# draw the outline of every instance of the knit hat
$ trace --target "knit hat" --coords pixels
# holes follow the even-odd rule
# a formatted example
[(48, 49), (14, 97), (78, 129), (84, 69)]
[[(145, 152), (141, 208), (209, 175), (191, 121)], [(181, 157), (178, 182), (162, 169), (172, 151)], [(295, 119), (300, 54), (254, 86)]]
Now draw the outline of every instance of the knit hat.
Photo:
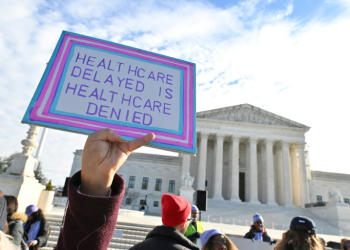
[(215, 229), (210, 229), (212, 230), (207, 230), (200, 234), (200, 237), (202, 245), (203, 246), (205, 245), (211, 236), (216, 235), (225, 235), (221, 230)]
[(7, 216), (7, 206), (6, 199), (4, 197), (0, 197), (0, 231), (5, 231)]
[(304, 233), (311, 234), (316, 234), (316, 226), (313, 220), (307, 217), (302, 216), (298, 216), (298, 217), (293, 218), (290, 225), (290, 230)]
[(29, 205), (26, 209), (25, 213), (28, 217), (33, 213), (37, 211), (38, 211), (38, 207), (35, 205)]
[(190, 202), (186, 199), (182, 197), (173, 195), (165, 194), (164, 193), (161, 200), (162, 206), (162, 220), (163, 224), (167, 226), (172, 227), (176, 226), (186, 221), (191, 212), (191, 206)]
[(192, 205), (192, 207), (191, 211), (199, 211), (198, 207), (196, 205)]
[(256, 213), (255, 213), (253, 217), (253, 223), (257, 222), (255, 221), (259, 221), (263, 222), (264, 221), (262, 216), (260, 214)]

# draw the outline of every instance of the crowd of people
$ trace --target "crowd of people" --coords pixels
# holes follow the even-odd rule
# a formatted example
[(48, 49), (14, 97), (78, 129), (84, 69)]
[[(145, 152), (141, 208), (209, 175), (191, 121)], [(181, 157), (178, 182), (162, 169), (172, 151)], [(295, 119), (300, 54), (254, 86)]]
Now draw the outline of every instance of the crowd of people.
[[(151, 133), (129, 142), (122, 141), (122, 137), (110, 129), (103, 129), (88, 136), (83, 152), (82, 161), (82, 170), (73, 175), (69, 182), (68, 197), (69, 201), (64, 224), (59, 236), (56, 248), (57, 250), (86, 249), (107, 249), (114, 232), (120, 206), (122, 202), (125, 189), (124, 181), (116, 172), (123, 164), (131, 152), (153, 140), (155, 136)], [(163, 249), (176, 250), (192, 249), (197, 250), (236, 250), (237, 248), (230, 238), (220, 229), (205, 230), (202, 222), (198, 220), (199, 209), (183, 197), (168, 194), (164, 194), (161, 199), (162, 213), (162, 225), (156, 227), (147, 235), (145, 240), (133, 246), (131, 250)], [(25, 214), (17, 213), (18, 203), (16, 198), (12, 196), (0, 197), (0, 249), (20, 249), (24, 238), (24, 245), (30, 249), (37, 249), (45, 244), (47, 240), (48, 225), (42, 212), (37, 206), (31, 205), (27, 207)], [(258, 241), (272, 243), (276, 243), (274, 250), (320, 250), (325, 248), (324, 244), (316, 235), (316, 225), (310, 218), (299, 216), (292, 219), (289, 230), (285, 232), (277, 243), (271, 239), (264, 227), (264, 221), (262, 215), (255, 213), (253, 217), (253, 224), (244, 237), (251, 241)], [(344, 239), (341, 243), (341, 250), (350, 250), (350, 239)]]
[(43, 246), (45, 246), (48, 240), (48, 234), (49, 226), (41, 209), (40, 209), (35, 205), (31, 205), (27, 206), (25, 213), (18, 213), (18, 201), (15, 196), (5, 195), (4, 196), (0, 190), (0, 235), (0, 249), (13, 250), (11, 249), (36, 250)]

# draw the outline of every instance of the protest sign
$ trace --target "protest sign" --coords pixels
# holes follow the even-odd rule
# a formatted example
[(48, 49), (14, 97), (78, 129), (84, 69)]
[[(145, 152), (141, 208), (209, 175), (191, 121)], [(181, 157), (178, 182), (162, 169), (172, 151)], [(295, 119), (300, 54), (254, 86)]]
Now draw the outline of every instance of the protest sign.
[(79, 133), (88, 134), (106, 127), (111, 128), (117, 133), (123, 136), (123, 140), (129, 141), (151, 132), (155, 133), (156, 138), (149, 146), (192, 154), (196, 154), (196, 117), (195, 64), (185, 61), (98, 39), (63, 31), (41, 80), (25, 114), (22, 122)]

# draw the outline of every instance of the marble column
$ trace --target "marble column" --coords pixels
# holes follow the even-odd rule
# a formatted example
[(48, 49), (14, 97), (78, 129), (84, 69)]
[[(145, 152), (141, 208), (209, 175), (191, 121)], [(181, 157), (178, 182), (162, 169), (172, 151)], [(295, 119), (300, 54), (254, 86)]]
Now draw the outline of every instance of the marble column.
[(231, 176), (230, 181), (231, 185), (230, 200), (233, 201), (241, 202), (240, 198), (239, 197), (239, 147), (240, 137), (234, 136), (232, 136), (231, 147), (231, 161), (230, 166), (231, 164), (231, 170), (230, 172)]
[(279, 205), (283, 205), (284, 204), (284, 200), (283, 198), (284, 194), (283, 189), (283, 172), (282, 155), (282, 151), (281, 146), (282, 145), (278, 144), (276, 146), (275, 144), (276, 163), (276, 185), (277, 183), (276, 190), (276, 201)]
[(216, 145), (215, 160), (214, 179), (214, 191), (213, 198), (216, 199), (223, 199), (222, 192), (223, 169), (223, 146), (224, 136), (226, 135), (220, 134), (216, 134)]
[(265, 139), (266, 157), (266, 170), (265, 177), (267, 181), (266, 200), (266, 204), (271, 205), (277, 205), (275, 199), (275, 173), (273, 163), (273, 141), (269, 139)]
[(197, 178), (197, 190), (205, 190), (205, 184), (206, 172), (207, 152), (207, 147), (208, 137), (209, 135), (210, 134), (201, 132), (200, 137), (201, 135), (200, 142), (200, 156), (198, 165)]
[[(261, 200), (260, 198), (261, 203), (266, 204), (267, 202), (267, 181), (268, 174), (267, 176), (266, 159), (266, 146), (264, 141), (260, 146), (260, 166), (258, 160), (258, 170), (260, 178), (261, 184), (261, 188), (260, 186), (261, 192)], [(259, 171), (260, 169), (260, 173)]]
[(292, 189), (293, 201), (295, 206), (301, 206), (301, 202), (300, 177), (300, 173), (298, 165), (298, 160), (297, 153), (298, 149), (297, 145), (292, 145), (290, 150), (292, 177)]
[(284, 192), (284, 206), (293, 206), (292, 200), (292, 196), (291, 177), (290, 165), (289, 154), (289, 143), (284, 141), (282, 143), (282, 147), (283, 167), (283, 172)]
[(300, 143), (298, 144), (299, 158), (299, 165), (301, 181), (301, 187), (302, 207), (309, 203), (309, 192), (307, 176), (306, 170), (305, 157), (305, 143)]
[(250, 193), (250, 145), (249, 140), (244, 143), (245, 149), (245, 201), (249, 201)]
[(249, 139), (250, 149), (250, 169), (249, 173), (250, 177), (250, 181), (249, 186), (250, 186), (249, 201), (251, 203), (259, 203), (258, 198), (258, 180), (257, 161), (257, 139), (255, 138), (251, 138)]

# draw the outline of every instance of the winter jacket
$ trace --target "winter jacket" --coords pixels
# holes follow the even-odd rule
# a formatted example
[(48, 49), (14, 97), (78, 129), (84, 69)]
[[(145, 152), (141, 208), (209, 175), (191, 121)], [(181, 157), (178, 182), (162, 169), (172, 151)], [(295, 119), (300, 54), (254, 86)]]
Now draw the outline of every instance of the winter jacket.
[[(252, 229), (247, 233), (245, 234), (244, 238), (253, 239), (254, 239), (255, 235), (254, 231)], [(263, 237), (263, 241), (266, 242), (271, 242), (271, 237), (269, 236), (268, 235), (265, 229), (264, 228)]]
[(203, 233), (205, 231), (204, 228), (203, 223), (200, 221), (195, 221), (197, 229), (196, 229), (192, 223), (190, 223), (185, 233), (185, 236), (194, 243), (196, 244), (197, 240), (199, 237), (200, 233)]
[(27, 220), (27, 216), (23, 213), (19, 213), (15, 212), (9, 218), (8, 216), (9, 235), (13, 236), (14, 242), (17, 246), (20, 246), (24, 231), (23, 228), (23, 222), (24, 224)]
[(78, 189), (81, 183), (81, 170), (74, 175), (70, 179), (68, 187), (68, 196), (69, 202), (63, 227), (60, 233), (57, 245), (55, 250), (84, 250), (86, 249), (103, 250), (107, 249), (113, 235), (118, 215), (119, 208), (123, 199), (125, 188), (124, 180), (119, 175), (115, 175), (111, 188), (112, 191), (110, 197), (102, 197), (92, 196), (81, 193)]
[[(29, 248), (31, 250), (36, 250), (42, 247), (46, 246), (48, 240), (48, 236), (49, 226), (46, 220), (44, 218), (41, 222), (40, 228), (36, 237), (35, 240), (39, 241), (38, 242), (36, 245)], [(26, 230), (27, 234), (30, 228), (30, 227)], [(29, 239), (25, 239), (26, 242)]]
[(162, 226), (158, 226), (153, 229), (146, 237), (144, 241), (135, 245), (134, 247), (130, 248), (130, 250), (179, 250), (192, 249), (199, 250), (199, 248), (182, 234), (174, 229), (173, 227), (164, 226), (164, 225)]

